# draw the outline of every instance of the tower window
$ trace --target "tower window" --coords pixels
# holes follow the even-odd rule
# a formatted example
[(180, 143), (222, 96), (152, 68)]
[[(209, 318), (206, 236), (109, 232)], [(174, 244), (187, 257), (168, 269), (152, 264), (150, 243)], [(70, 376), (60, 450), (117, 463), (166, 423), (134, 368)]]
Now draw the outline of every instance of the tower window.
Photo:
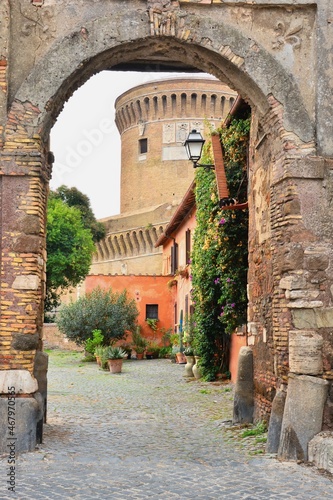
[(140, 139), (139, 142), (139, 154), (143, 154), (147, 153), (148, 149), (148, 139), (146, 138), (144, 139)]

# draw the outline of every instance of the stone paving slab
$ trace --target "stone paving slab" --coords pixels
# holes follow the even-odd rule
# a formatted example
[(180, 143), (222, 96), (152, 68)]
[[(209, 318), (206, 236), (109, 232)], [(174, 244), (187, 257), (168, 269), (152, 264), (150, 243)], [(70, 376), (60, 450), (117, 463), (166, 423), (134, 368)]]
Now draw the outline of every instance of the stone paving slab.
[(78, 355), (51, 355), (49, 375), (48, 423), (45, 427), (44, 442), (36, 452), (17, 456), (15, 494), (7, 490), (6, 477), (8, 470), (7, 457), (0, 458), (0, 499), (38, 500), (43, 499), (109, 499), (113, 500), (138, 499), (213, 499), (230, 500), (285, 499), (308, 500), (333, 499), (333, 484), (330, 478), (312, 468), (292, 463), (280, 463), (275, 458), (264, 456), (250, 456), (227, 439), (220, 423), (232, 416), (232, 395), (225, 386), (187, 380), (183, 376), (183, 365), (176, 365), (167, 360), (126, 361), (121, 375), (115, 375), (99, 370), (95, 364), (80, 363)]

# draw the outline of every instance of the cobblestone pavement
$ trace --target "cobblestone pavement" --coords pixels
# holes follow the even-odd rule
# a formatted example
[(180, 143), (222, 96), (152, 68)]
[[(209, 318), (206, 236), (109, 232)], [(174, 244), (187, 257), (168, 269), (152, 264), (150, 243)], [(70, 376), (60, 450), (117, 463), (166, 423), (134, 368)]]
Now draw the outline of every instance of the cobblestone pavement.
[(312, 468), (292, 463), (280, 463), (275, 458), (264, 456), (249, 456), (248, 452), (226, 438), (222, 422), (231, 417), (232, 395), (228, 386), (186, 380), (183, 376), (184, 366), (172, 364), (169, 360), (125, 361), (122, 375), (115, 375), (99, 370), (95, 364), (80, 363), (78, 355), (56, 355), (51, 356), (49, 375), (48, 423), (45, 427), (44, 444), (35, 452), (20, 455), (17, 460), (16, 479), (16, 493), (7, 492), (6, 475), (8, 471), (7, 457), (1, 458), (0, 500), (14, 499), (109, 499), (113, 500), (134, 499), (221, 499), (225, 500), (240, 499), (333, 499), (333, 481)]

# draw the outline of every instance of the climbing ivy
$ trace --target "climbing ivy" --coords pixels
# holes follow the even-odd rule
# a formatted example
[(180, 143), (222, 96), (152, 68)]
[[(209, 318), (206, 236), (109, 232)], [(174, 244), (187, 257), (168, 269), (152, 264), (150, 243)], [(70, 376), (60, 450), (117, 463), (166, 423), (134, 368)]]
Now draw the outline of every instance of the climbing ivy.
[[(247, 247), (248, 237), (248, 210), (224, 210), (220, 208), (214, 172), (199, 168), (196, 175), (196, 226), (192, 256), (192, 296), (194, 307), (195, 338), (194, 339), (195, 349), (200, 358), (200, 363), (205, 380), (214, 380), (218, 372), (227, 372), (229, 364), (230, 336), (236, 327), (246, 322), (247, 297), (246, 293), (248, 253)], [(247, 200), (247, 151), (250, 123), (249, 119), (232, 120), (230, 127), (218, 130), (223, 144), (226, 174), (230, 197), (237, 198), (239, 204)], [(207, 144), (202, 163), (211, 163), (211, 144)]]

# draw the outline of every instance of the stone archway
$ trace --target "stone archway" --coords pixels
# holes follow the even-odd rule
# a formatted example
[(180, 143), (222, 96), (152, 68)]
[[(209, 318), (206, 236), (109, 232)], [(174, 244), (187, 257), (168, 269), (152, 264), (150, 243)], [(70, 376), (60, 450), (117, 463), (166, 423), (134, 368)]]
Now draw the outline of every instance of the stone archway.
[[(278, 47), (286, 45), (288, 50), (275, 53), (271, 31), (278, 19), (267, 21), (270, 13), (266, 13), (267, 36), (257, 33), (249, 37), (245, 27), (234, 18), (232, 9), (220, 9), (219, 5), (200, 6), (192, 2), (166, 2), (170, 6), (161, 9), (142, 2), (130, 2), (133, 8), (130, 12), (124, 2), (117, 2), (116, 14), (106, 5), (94, 18), (87, 7), (64, 27), (59, 9), (50, 7), (52, 37), (46, 37), (45, 45), (22, 72), (14, 65), (10, 74), (11, 59), (3, 58), (8, 116), (4, 117), (1, 139), (2, 267), (2, 364), (1, 393), (7, 394), (10, 386), (15, 388), (15, 393), (30, 396), (17, 400), (22, 409), (22, 422), (18, 424), (19, 450), (35, 448), (35, 423), (41, 420), (42, 408), (36, 380), (36, 353), (40, 357), (45, 264), (45, 210), (52, 158), (48, 150), (48, 134), (67, 98), (95, 72), (124, 64), (152, 65), (178, 64), (211, 73), (237, 90), (253, 109), (250, 176), (249, 340), (258, 353), (257, 374), (268, 373), (265, 381), (259, 383), (257, 416), (269, 411), (270, 391), (276, 387), (276, 381), (287, 376), (288, 331), (294, 328), (292, 311), (280, 280), (303, 270), (304, 249), (319, 238), (320, 228), (312, 228), (307, 219), (312, 213), (303, 196), (311, 183), (319, 191), (318, 183), (323, 177), (322, 161), (315, 158), (314, 96), (305, 81), (302, 66), (307, 50), (314, 51), (311, 35), (314, 22), (313, 8), (304, 9), (302, 28), (310, 49), (295, 50), (295, 38), (288, 40), (287, 34), (273, 41)], [(40, 28), (48, 17), (42, 7), (34, 26), (41, 40)], [(286, 55), (293, 53), (295, 76), (291, 72)], [(28, 44), (31, 50), (34, 38), (26, 28)], [(287, 10), (283, 12), (284, 26), (291, 20)], [(22, 22), (15, 8), (11, 7), (18, 24)], [(241, 10), (241, 15), (251, 14), (252, 7)], [(289, 265), (280, 266), (286, 252)], [(305, 277), (300, 288), (307, 290), (308, 283)], [(8, 21), (8, 39), (14, 43)], [(25, 426), (27, 421), (30, 427), (29, 438)]]

